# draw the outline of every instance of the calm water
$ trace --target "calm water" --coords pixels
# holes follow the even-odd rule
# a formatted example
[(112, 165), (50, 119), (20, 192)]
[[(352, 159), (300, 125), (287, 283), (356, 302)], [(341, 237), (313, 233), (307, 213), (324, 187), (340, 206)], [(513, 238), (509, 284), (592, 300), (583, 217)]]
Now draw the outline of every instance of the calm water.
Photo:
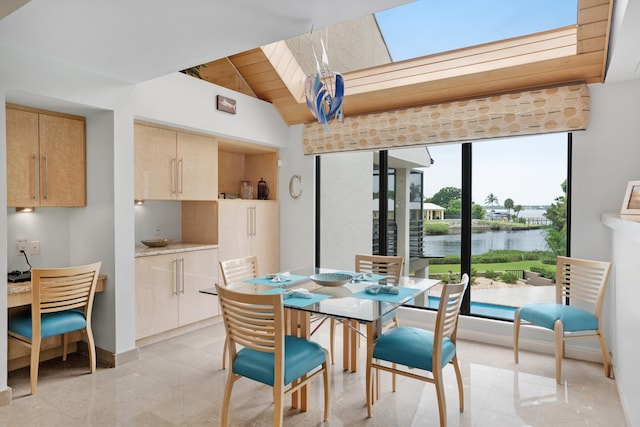
[[(537, 229), (535, 230), (511, 231), (489, 231), (472, 234), (472, 255), (476, 255), (484, 253), (490, 250), (509, 249), (526, 251), (543, 250), (547, 250), (545, 239), (545, 231)], [(460, 240), (460, 235), (443, 235), (439, 236), (424, 236), (424, 251), (425, 255), (441, 256), (446, 255), (459, 255), (461, 247)]]

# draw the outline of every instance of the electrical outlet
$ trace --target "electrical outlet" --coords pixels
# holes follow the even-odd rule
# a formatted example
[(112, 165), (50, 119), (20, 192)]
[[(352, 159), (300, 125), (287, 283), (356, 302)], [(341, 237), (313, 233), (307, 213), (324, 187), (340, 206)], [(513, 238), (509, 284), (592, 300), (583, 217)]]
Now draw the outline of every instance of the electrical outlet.
[(159, 235), (160, 237), (161, 233), (160, 225), (156, 225), (154, 231), (154, 236), (158, 237)]
[(40, 254), (40, 242), (38, 241), (30, 241), (29, 244), (29, 250), (31, 255), (36, 255)]
[(20, 240), (16, 241), (16, 247), (17, 255), (21, 255), (21, 251), (27, 251), (27, 240)]

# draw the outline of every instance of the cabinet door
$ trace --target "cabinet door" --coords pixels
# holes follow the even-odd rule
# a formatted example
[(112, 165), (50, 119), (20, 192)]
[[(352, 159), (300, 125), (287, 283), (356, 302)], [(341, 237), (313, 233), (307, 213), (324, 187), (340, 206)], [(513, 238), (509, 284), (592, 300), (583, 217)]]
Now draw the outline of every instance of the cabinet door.
[[(218, 235), (219, 252), (220, 260), (228, 260), (252, 255), (250, 242), (250, 231), (251, 211), (249, 208), (254, 205), (250, 201), (236, 200), (220, 200), (218, 204), (218, 214), (219, 218)], [(259, 259), (258, 261), (258, 269), (262, 271)]]
[(40, 206), (77, 207), (86, 206), (86, 165), (85, 142), (85, 124), (83, 120), (43, 114), (39, 114), (40, 171)]
[(8, 207), (25, 206), (39, 206), (38, 165), (39, 147), (38, 118), (38, 113), (6, 108), (6, 119), (7, 137), (6, 142), (7, 164), (7, 203)]
[(258, 263), (261, 274), (265, 274), (274, 273), (279, 271), (279, 212), (277, 202), (265, 201), (259, 201), (254, 204), (255, 208), (255, 221), (254, 230), (252, 238), (252, 253), (258, 257)]
[(217, 170), (218, 158), (218, 152), (216, 138), (177, 132), (177, 148), (178, 182), (177, 189), (179, 198), (185, 200), (213, 200), (217, 199), (218, 189), (218, 174)]
[(176, 144), (177, 132), (173, 131), (139, 124), (135, 124), (134, 129), (135, 174), (134, 189), (134, 199), (176, 200), (177, 195), (177, 188), (176, 175), (177, 171)]
[(178, 304), (176, 276), (178, 271), (176, 254), (167, 254), (154, 256), (138, 257), (135, 261), (136, 313), (136, 339), (143, 338), (178, 327)]
[(199, 292), (201, 289), (210, 288), (214, 286), (218, 279), (218, 249), (206, 249), (208, 250), (189, 251), (178, 254), (179, 265), (181, 270), (180, 273), (182, 281), (179, 291), (179, 326), (185, 325), (213, 317), (219, 314), (219, 304), (217, 298)]

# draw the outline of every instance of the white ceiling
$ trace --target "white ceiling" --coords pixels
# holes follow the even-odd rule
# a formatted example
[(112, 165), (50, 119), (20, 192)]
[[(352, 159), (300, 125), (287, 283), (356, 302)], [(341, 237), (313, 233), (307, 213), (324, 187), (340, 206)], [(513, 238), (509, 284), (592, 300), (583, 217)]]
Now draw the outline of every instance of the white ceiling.
[[(57, 60), (84, 70), (125, 82), (136, 83), (311, 31), (312, 26), (316, 29), (402, 4), (408, 0), (327, 0), (319, 1), (297, 0), (33, 0), (3, 0), (0, 10), (0, 17), (8, 14), (0, 23), (0, 42), (20, 51)], [(25, 5), (10, 13), (10, 11), (25, 1)]]
[[(4, 0), (0, 7), (0, 43), (31, 55), (48, 58), (119, 81), (136, 83), (280, 40), (321, 28), (408, 2), (404, 0), (327, 0), (319, 1), (297, 0), (83, 0)], [(640, 77), (637, 69), (640, 58), (640, 2), (616, 0), (611, 41), (610, 60), (607, 81), (619, 81)]]

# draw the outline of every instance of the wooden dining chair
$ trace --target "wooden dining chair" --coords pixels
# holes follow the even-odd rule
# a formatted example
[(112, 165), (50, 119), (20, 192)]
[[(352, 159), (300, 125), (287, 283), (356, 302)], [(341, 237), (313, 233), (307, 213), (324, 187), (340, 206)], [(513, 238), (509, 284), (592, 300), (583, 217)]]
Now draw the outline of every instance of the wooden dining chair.
[[(355, 254), (355, 272), (360, 273), (369, 273), (386, 276), (384, 283), (397, 286), (402, 275), (404, 260), (403, 256), (386, 256), (362, 254)], [(344, 330), (344, 334), (350, 333), (349, 326), (345, 325), (341, 320), (331, 316), (330, 323), (330, 350), (332, 363), (334, 363), (334, 352), (335, 330), (337, 323), (343, 323)], [(393, 321), (392, 325), (396, 327), (398, 323), (395, 314), (383, 318), (383, 327), (388, 327), (391, 319)]]
[[(241, 282), (248, 279), (255, 278), (258, 276), (258, 262), (256, 256), (248, 256), (248, 257), (219, 261), (220, 269), (225, 287), (229, 287), (234, 283)], [(225, 338), (222, 359), (222, 369), (226, 369), (226, 362), (228, 342)]]
[(250, 294), (238, 292), (216, 285), (221, 305), (224, 324), (227, 334), (230, 366), (225, 388), (222, 409), (221, 426), (228, 426), (232, 390), (234, 383), (243, 376), (272, 387), (274, 406), (273, 426), (281, 426), (283, 422), (283, 407), (285, 397), (305, 386), (316, 376), (322, 374), (324, 381), (324, 420), (328, 420), (329, 410), (329, 379), (328, 352), (317, 343), (306, 339), (284, 334), (285, 326), (284, 311), (282, 294)]
[[(368, 416), (372, 416), (372, 408), (374, 391), (373, 370), (390, 372), (395, 375), (401, 375), (435, 384), (440, 421), (440, 426), (446, 426), (446, 405), (443, 378), (443, 368), (449, 364), (453, 365), (457, 381), (460, 413), (464, 411), (464, 399), (462, 379), (457, 357), (456, 340), (459, 314), (462, 301), (470, 277), (464, 273), (459, 284), (445, 284), (442, 289), (434, 331), (408, 326), (400, 326), (391, 329), (377, 338), (367, 357), (366, 378), (366, 392)], [(430, 376), (416, 372), (415, 369), (430, 372)], [(392, 389), (395, 391), (395, 381)]]
[(81, 331), (86, 339), (88, 347), (91, 373), (96, 371), (96, 355), (94, 339), (91, 324), (91, 316), (95, 290), (101, 266), (101, 262), (76, 267), (47, 269), (37, 268), (31, 269), (32, 279), (32, 302), (30, 312), (24, 311), (8, 318), (8, 332), (10, 337), (20, 340), (31, 347), (30, 376), (31, 394), (36, 394), (41, 340), (48, 337), (62, 335), (63, 361), (67, 359), (68, 334), (75, 331)]
[(515, 363), (519, 362), (518, 351), (520, 325), (524, 323), (538, 326), (554, 331), (555, 343), (556, 382), (560, 385), (562, 361), (565, 353), (565, 340), (598, 337), (601, 348), (605, 374), (608, 378), (611, 374), (611, 361), (606, 343), (602, 331), (602, 323), (601, 316), (605, 293), (611, 266), (611, 262), (605, 262), (566, 257), (558, 257), (556, 265), (556, 304), (529, 304), (518, 309), (514, 314), (514, 326), (513, 341)]

